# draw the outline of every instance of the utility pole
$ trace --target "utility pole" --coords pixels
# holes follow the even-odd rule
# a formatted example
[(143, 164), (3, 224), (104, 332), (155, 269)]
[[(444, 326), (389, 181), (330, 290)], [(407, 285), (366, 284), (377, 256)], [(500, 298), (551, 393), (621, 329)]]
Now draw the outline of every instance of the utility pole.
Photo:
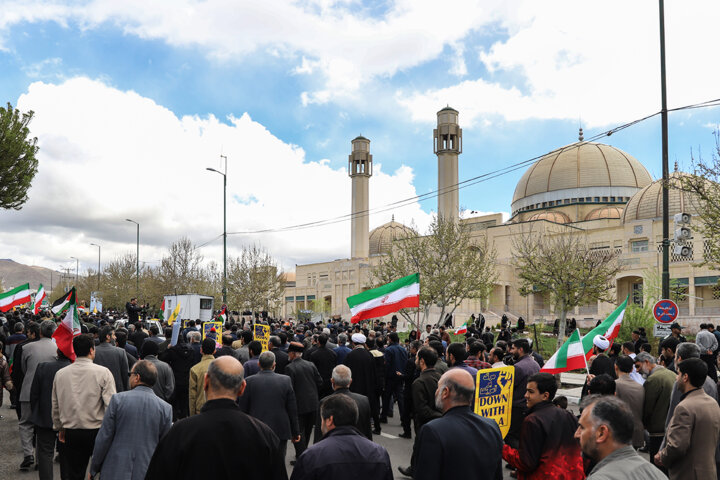
[(136, 297), (139, 297), (139, 223), (134, 221), (130, 219), (126, 219), (126, 221), (136, 224), (137, 228), (136, 254)]
[(76, 261), (76, 271), (75, 280), (75, 284), (77, 287), (78, 279), (79, 263), (79, 259), (75, 257), (72, 256), (69, 258), (77, 260)]
[(101, 255), (101, 246), (97, 244), (93, 243), (89, 244), (92, 246), (97, 246), (98, 248), (98, 260), (97, 281), (97, 291), (99, 294), (100, 288), (100, 275), (101, 261), (100, 263)]
[(223, 200), (223, 262), (224, 266), (223, 275), (223, 288), (222, 292), (223, 298), (223, 304), (227, 304), (227, 229), (226, 224), (227, 212), (226, 208), (227, 188), (227, 156), (223, 155), (219, 155), (224, 161), (224, 173), (213, 168), (207, 167), (206, 170), (218, 173), (223, 176), (224, 195)]
[(670, 299), (669, 251), (670, 250), (669, 233), (669, 197), (668, 186), (669, 178), (668, 155), (668, 121), (666, 79), (665, 48), (664, 2), (664, 0), (659, 0), (660, 51), (661, 77), (661, 118), (662, 140), (662, 225), (663, 232), (662, 247), (662, 299)]

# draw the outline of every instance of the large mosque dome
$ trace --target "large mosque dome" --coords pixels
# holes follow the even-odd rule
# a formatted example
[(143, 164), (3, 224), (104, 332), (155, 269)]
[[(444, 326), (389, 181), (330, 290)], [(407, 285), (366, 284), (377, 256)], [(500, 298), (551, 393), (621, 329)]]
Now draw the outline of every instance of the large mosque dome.
[(414, 230), (400, 223), (397, 222), (393, 220), (372, 230), (369, 236), (369, 256), (389, 253), (392, 245), (393, 241), (417, 234)]
[[(636, 220), (643, 220), (661, 218), (663, 205), (662, 198), (662, 178), (652, 183), (641, 190), (630, 199), (626, 206), (622, 217), (623, 223)], [(697, 214), (697, 200), (692, 193), (685, 191), (680, 188), (681, 177), (691, 175), (686, 173), (676, 171), (671, 174), (669, 178), (669, 187), (668, 191), (669, 203), (669, 215), (671, 219), (677, 213), (683, 212), (693, 214)]]
[(521, 178), (516, 187), (511, 207), (513, 217), (522, 212), (576, 204), (622, 204), (626, 202), (641, 189), (651, 184), (652, 179), (649, 173), (639, 161), (630, 155), (612, 146), (591, 142), (586, 142), (563, 147), (542, 157), (529, 168)]

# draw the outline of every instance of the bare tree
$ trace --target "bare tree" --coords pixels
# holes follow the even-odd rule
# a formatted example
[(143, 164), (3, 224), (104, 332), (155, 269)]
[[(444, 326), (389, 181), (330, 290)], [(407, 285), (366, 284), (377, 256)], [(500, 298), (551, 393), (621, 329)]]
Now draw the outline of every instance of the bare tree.
[(533, 294), (544, 295), (555, 307), (555, 311), (559, 318), (558, 348), (564, 343), (567, 313), (575, 307), (600, 300), (614, 303), (615, 276), (621, 270), (618, 261), (618, 253), (613, 249), (592, 249), (588, 247), (584, 232), (531, 232), (517, 236), (513, 242), (514, 256), (513, 262), (518, 271), (521, 286), (519, 290), (522, 296)]
[(720, 267), (720, 130), (716, 130), (713, 135), (715, 139), (715, 147), (711, 156), (711, 160), (704, 160), (701, 155), (696, 159), (693, 154), (692, 159), (694, 175), (685, 174), (672, 177), (669, 187), (674, 188), (680, 188), (692, 194), (689, 200), (697, 211), (701, 221), (693, 223), (693, 228), (702, 234), (707, 243), (707, 252), (704, 257), (702, 264), (708, 265), (716, 269)]
[[(427, 323), (431, 307), (435, 305), (441, 309), (436, 323), (442, 322), (446, 314), (452, 314), (465, 299), (487, 299), (496, 278), (494, 265), (496, 257), (494, 249), (489, 246), (485, 236), (472, 237), (469, 229), (461, 223), (435, 218), (430, 226), (426, 236), (413, 235), (396, 242), (391, 250), (371, 272), (370, 277), (374, 285), (378, 286), (414, 273), (420, 273), (420, 310), (422, 314), (422, 323)], [(414, 309), (404, 309), (399, 312), (406, 320), (417, 328), (413, 315)]]
[[(135, 296), (136, 290), (136, 258), (135, 254), (127, 253), (127, 254), (117, 257), (104, 266), (102, 278), (103, 294), (103, 303), (104, 308), (108, 308), (113, 307), (122, 310), (125, 304), (131, 297)], [(60, 284), (55, 287), (56, 292), (63, 292), (67, 290)]]
[(282, 302), (283, 289), (282, 272), (273, 257), (261, 247), (256, 246), (244, 247), (239, 257), (228, 259), (228, 297), (230, 302), (240, 308), (254, 312), (265, 311), (272, 312), (279, 308)]
[(168, 254), (162, 258), (157, 274), (158, 283), (163, 287), (165, 294), (174, 294), (201, 293), (200, 289), (203, 285), (204, 275), (204, 269), (202, 265), (203, 257), (187, 237), (183, 237), (172, 244), (169, 248)]

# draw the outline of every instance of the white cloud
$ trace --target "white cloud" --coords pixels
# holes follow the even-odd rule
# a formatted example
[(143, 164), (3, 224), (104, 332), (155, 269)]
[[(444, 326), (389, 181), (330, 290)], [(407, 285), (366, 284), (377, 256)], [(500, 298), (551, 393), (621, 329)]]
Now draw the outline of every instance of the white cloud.
[[(23, 262), (36, 261), (51, 267), (73, 255), (93, 266), (95, 251), (90, 242), (102, 244), (104, 260), (135, 249), (135, 227), (124, 220), (128, 217), (140, 223), (141, 261), (158, 261), (169, 244), (185, 234), (198, 244), (222, 233), (222, 178), (204, 168), (223, 169), (219, 159), (220, 147), (228, 159), (228, 231), (253, 231), (287, 226), (349, 214), (350, 208), (350, 182), (345, 169), (332, 169), (325, 159), (309, 160), (301, 147), (283, 142), (245, 113), (224, 123), (213, 117), (186, 116), (179, 119), (173, 112), (133, 92), (123, 92), (88, 78), (75, 78), (58, 85), (36, 82), (18, 100), (18, 108), (37, 112), (30, 129), (39, 139), (39, 172), (29, 193), (31, 199), (21, 211), (0, 211), (3, 234), (0, 245), (3, 256)], [(243, 244), (259, 242), (286, 265), (348, 256), (350, 224), (346, 222), (320, 228), (279, 233), (228, 236), (229, 254), (236, 254)], [(377, 164), (371, 182), (371, 208), (416, 195), (411, 168), (403, 166), (393, 173), (385, 173)], [(371, 216), (371, 228), (389, 220), (391, 215), (408, 223), (414, 218), (419, 225), (427, 225), (428, 217), (416, 203), (402, 209)], [(218, 241), (201, 250), (209, 258), (221, 261), (222, 243)]]
[[(500, 116), (509, 120), (534, 119), (582, 119), (590, 127), (634, 119), (660, 110), (660, 76), (658, 15), (656, 5), (645, 2), (625, 2), (620, 0), (591, 4), (567, 1), (547, 2), (512, 2), (515, 11), (502, 14), (501, 27), (509, 34), (508, 38), (480, 51), (479, 57), (491, 75), (421, 92), (408, 93), (397, 100), (407, 107), (415, 120), (429, 123), (434, 120), (432, 105), (449, 103), (462, 112), (464, 126), (469, 126), (486, 117)], [(714, 43), (715, 26), (720, 15), (720, 2), (708, 0), (689, 3), (667, 3), (665, 13), (667, 78), (669, 106), (680, 106), (718, 97), (717, 79), (720, 75), (720, 63), (707, 58), (707, 47)]]
[[(322, 94), (308, 96), (318, 102), (326, 102), (328, 96), (341, 97), (352, 95), (365, 83), (377, 77), (391, 76), (398, 71), (416, 66), (438, 57), (447, 45), (458, 45), (468, 32), (481, 29), (496, 20), (496, 10), (507, 8), (499, 1), (460, 0), (445, 8), (430, 0), (400, 0), (393, 2), (381, 18), (374, 17), (354, 1), (314, 0), (302, 2), (287, 0), (267, 2), (223, 0), (157, 0), (150, 2), (143, 0), (91, 0), (70, 3), (55, 1), (12, 0), (4, 2), (0, 17), (0, 32), (20, 23), (49, 21), (64, 25), (77, 25), (83, 29), (95, 29), (107, 24), (116, 25), (128, 34), (147, 39), (160, 39), (174, 46), (199, 46), (220, 61), (239, 61), (244, 55), (284, 55), (294, 59), (300, 53), (302, 60), (293, 72), (300, 74), (322, 73), (318, 88)], [(454, 70), (462, 72), (462, 66), (456, 63)], [(0, 35), (0, 49), (4, 45)]]

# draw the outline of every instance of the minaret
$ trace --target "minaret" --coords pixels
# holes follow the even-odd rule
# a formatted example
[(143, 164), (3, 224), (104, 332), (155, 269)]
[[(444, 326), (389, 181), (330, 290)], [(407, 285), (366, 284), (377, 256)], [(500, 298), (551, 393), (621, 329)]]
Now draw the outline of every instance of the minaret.
[(348, 171), (352, 184), (351, 211), (352, 215), (351, 226), (351, 258), (367, 258), (369, 254), (369, 179), (372, 174), (372, 156), (369, 152), (370, 139), (359, 136), (352, 140), (352, 151), (349, 156)]
[(434, 131), (434, 152), (438, 157), (438, 218), (451, 219), (457, 222), (459, 215), (458, 172), (458, 156), (462, 151), (462, 130), (458, 124), (458, 118), (459, 112), (448, 106), (437, 112), (437, 127)]

